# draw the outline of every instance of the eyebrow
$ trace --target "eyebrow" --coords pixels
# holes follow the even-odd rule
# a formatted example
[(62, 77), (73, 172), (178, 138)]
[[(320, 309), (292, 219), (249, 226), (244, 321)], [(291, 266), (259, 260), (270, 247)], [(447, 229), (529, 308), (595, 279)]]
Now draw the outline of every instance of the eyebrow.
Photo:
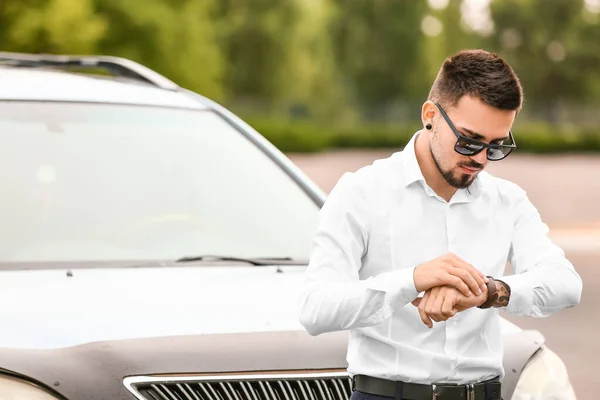
[[(478, 140), (485, 139), (485, 136), (482, 135), (467, 128), (460, 126), (456, 128), (458, 129), (465, 132), (473, 138)], [(496, 138), (491, 140), (490, 142), (492, 142), (509, 139), (509, 136), (504, 136), (506, 137)]]

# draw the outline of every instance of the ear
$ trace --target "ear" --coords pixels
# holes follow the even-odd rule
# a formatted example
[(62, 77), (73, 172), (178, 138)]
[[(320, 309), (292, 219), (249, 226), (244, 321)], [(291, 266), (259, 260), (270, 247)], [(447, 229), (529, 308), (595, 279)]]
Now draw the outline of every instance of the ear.
[(434, 125), (434, 118), (436, 114), (437, 110), (437, 109), (436, 105), (430, 100), (428, 100), (423, 104), (422, 109), (422, 116), (421, 114), (422, 122), (424, 127), (428, 124)]

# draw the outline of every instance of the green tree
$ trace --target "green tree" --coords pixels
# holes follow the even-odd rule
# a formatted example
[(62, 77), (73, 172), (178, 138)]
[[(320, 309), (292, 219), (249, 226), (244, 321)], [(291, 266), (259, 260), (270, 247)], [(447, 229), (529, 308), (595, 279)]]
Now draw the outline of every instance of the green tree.
[(306, 112), (313, 118), (332, 120), (343, 119), (347, 109), (345, 102), (345, 93), (338, 79), (338, 74), (332, 47), (332, 42), (327, 30), (333, 14), (331, 4), (326, 1), (317, 1), (295, 0), (297, 5), (297, 19), (290, 34), (286, 52), (279, 62), (279, 72), (275, 77), (275, 84), (278, 89), (277, 97), (284, 106), (301, 105)]
[(367, 112), (367, 116), (378, 118), (386, 113), (386, 106), (399, 99), (411, 98), (422, 91), (423, 77), (422, 65), (419, 61), (423, 37), (421, 30), (421, 22), (428, 5), (423, 1), (385, 0), (332, 0), (336, 6), (336, 14), (330, 27), (333, 40), (337, 65), (356, 105)]
[(220, 0), (217, 12), (221, 46), (227, 58), (226, 86), (235, 110), (245, 114), (262, 113), (300, 117), (335, 118), (345, 109), (340, 104), (343, 99), (343, 93), (337, 81), (337, 71), (331, 47), (331, 38), (326, 34), (332, 14), (331, 1), (287, 0)]
[(286, 57), (295, 50), (289, 46), (299, 18), (298, 5), (295, 0), (220, 0), (217, 9), (219, 28), (219, 40), (227, 60), (226, 85), (229, 93), (238, 98), (249, 98), (253, 101), (263, 100), (267, 101), (277, 99), (285, 88), (281, 87), (281, 82), (286, 73), (285, 69)]
[[(423, 90), (424, 93), (429, 91), (431, 84), (435, 78), (445, 58), (458, 51), (468, 48), (479, 48), (482, 44), (482, 38), (466, 23), (469, 16), (463, 14), (463, 8), (465, 4), (463, 0), (449, 0), (442, 9), (432, 7), (428, 10), (427, 15), (422, 22), (424, 24), (428, 23), (438, 22), (440, 27), (439, 31), (433, 30), (430, 26), (430, 34), (425, 34), (424, 45), (421, 47), (420, 60), (423, 64), (422, 70), (427, 72), (427, 81)], [(435, 21), (431, 22), (432, 17)]]
[(580, 103), (597, 95), (591, 88), (597, 87), (598, 74), (597, 69), (600, 64), (600, 45), (596, 39), (600, 36), (600, 27), (597, 23), (587, 22), (582, 17), (585, 13), (583, 0), (504, 0), (492, 2), (490, 6), (496, 31), (487, 40), (487, 47), (506, 57), (519, 75), (523, 83), (526, 99), (530, 105), (527, 110), (541, 110), (542, 118), (557, 122), (561, 120), (561, 111), (565, 103)]
[(218, 34), (212, 16), (214, 0), (95, 0), (99, 10), (109, 23), (109, 28), (100, 43), (100, 48), (103, 53), (125, 57), (138, 61), (163, 74), (181, 85), (219, 101), (224, 96), (223, 81), (224, 60), (216, 39)]
[(106, 32), (107, 24), (104, 17), (96, 14), (93, 0), (1, 0), (0, 5), (0, 48), (5, 51), (81, 54), (87, 54), (94, 53), (100, 40)]

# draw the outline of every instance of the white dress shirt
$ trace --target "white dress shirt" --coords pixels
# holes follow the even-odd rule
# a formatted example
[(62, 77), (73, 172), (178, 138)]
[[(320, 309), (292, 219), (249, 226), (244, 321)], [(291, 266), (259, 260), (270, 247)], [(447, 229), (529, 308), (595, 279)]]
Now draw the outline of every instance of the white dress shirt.
[[(415, 135), (403, 150), (352, 173), (345, 173), (331, 192), (320, 213), (320, 221), (314, 237), (311, 256), (298, 306), (299, 321), (311, 335), (344, 330), (350, 331), (347, 359), (349, 375), (362, 374), (388, 379), (429, 384), (439, 382), (466, 384), (504, 375), (502, 364), (503, 348), (499, 309), (469, 309), (444, 322), (435, 323), (431, 330), (421, 320), (417, 308), (410, 303), (418, 296), (413, 277), (414, 267), (452, 251), (487, 275), (503, 280), (510, 286), (512, 292), (506, 312), (514, 315), (543, 317), (579, 303), (582, 290), (582, 281), (562, 250), (548, 238), (549, 230), (522, 189), (516, 185), (482, 171), (468, 189), (459, 189), (448, 203), (437, 195), (425, 182), (415, 156)], [(514, 274), (503, 277), (507, 260), (511, 263)]]

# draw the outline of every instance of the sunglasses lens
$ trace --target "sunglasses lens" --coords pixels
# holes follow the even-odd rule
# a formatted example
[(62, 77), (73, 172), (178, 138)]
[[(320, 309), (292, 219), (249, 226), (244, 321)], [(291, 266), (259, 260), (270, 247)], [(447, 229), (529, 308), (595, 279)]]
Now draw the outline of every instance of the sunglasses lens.
[(479, 152), (483, 149), (482, 145), (477, 144), (462, 140), (458, 140), (458, 141), (455, 146), (455, 150), (460, 154), (468, 156), (473, 155)]
[(500, 160), (506, 157), (512, 150), (511, 148), (490, 148), (492, 149), (488, 149), (488, 153), (487, 156), (489, 160), (495, 161)]

